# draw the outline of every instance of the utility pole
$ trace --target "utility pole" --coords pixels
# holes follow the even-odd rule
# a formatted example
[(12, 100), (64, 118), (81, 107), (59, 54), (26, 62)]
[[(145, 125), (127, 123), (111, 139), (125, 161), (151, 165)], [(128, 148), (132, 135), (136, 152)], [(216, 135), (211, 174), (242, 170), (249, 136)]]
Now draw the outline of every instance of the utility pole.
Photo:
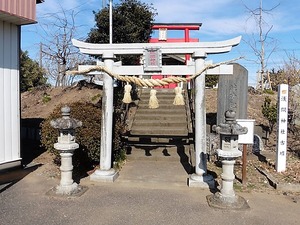
[(42, 50), (42, 46), (43, 46), (42, 42), (40, 42), (40, 46), (39, 55), (39, 65), (42, 69), (42, 54), (43, 54)]
[(260, 64), (261, 68), (260, 69), (261, 81), (261, 85), (262, 91), (264, 90), (265, 72), (265, 45), (264, 47), (265, 42), (265, 38), (263, 32), (263, 16), (262, 18), (263, 9), (262, 0), (260, 0), (259, 17), (259, 40), (261, 45), (260, 58)]
[(112, 44), (112, 35), (113, 37), (112, 32), (112, 4), (113, 0), (109, 0), (109, 43)]

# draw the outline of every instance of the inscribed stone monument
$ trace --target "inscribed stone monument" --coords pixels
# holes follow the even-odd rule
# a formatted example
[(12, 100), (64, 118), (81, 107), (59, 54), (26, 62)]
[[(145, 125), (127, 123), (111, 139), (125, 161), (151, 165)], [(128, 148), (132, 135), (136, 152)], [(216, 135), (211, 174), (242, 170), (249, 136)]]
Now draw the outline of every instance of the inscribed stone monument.
[(236, 112), (236, 118), (241, 119), (247, 119), (247, 115), (248, 93), (248, 71), (244, 67), (237, 63), (233, 63), (233, 75), (223, 75), (219, 76), (218, 94), (217, 117), (217, 124), (224, 123), (224, 115), (226, 111), (231, 110)]

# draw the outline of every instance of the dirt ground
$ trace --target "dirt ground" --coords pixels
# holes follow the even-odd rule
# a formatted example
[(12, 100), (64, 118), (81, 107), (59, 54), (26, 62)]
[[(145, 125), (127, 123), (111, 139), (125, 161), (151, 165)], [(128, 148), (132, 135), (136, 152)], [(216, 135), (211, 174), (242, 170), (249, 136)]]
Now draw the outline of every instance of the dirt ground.
[[(247, 164), (247, 181), (246, 185), (241, 185), (241, 172), (242, 164), (241, 160), (237, 160), (235, 171), (237, 178), (235, 184), (237, 190), (244, 191), (275, 191), (264, 173), (264, 176), (260, 171), (264, 171), (268, 173), (280, 183), (285, 183), (300, 184), (300, 165), (299, 154), (297, 154), (299, 146), (299, 141), (297, 141), (296, 134), (288, 133), (288, 141), (287, 170), (283, 173), (277, 173), (275, 170), (275, 162), (274, 157), (276, 149), (276, 132), (272, 133), (265, 147), (265, 152), (266, 158), (262, 159), (252, 153), (248, 147)], [(21, 98), (21, 114), (23, 119), (27, 118), (46, 118), (58, 105), (78, 101), (84, 101), (96, 103), (99, 101), (102, 92), (100, 88), (95, 86), (90, 86), (85, 83), (81, 85), (64, 89), (58, 88), (52, 88), (36, 89), (29, 92), (22, 93)], [(261, 111), (261, 107), (267, 94), (257, 94), (249, 93), (248, 97), (248, 119), (255, 119), (255, 123), (258, 125), (262, 124), (267, 125), (267, 121), (264, 118)], [(53, 174), (54, 177), (59, 175), (58, 167), (52, 163), (52, 156), (46, 152), (34, 159), (35, 163), (46, 164), (45, 172)], [(213, 89), (206, 89), (206, 109), (207, 113), (217, 113), (217, 90)], [(208, 162), (208, 170), (213, 171), (218, 181), (220, 181), (221, 168), (219, 164), (215, 159)], [(275, 101), (277, 94), (269, 95)]]

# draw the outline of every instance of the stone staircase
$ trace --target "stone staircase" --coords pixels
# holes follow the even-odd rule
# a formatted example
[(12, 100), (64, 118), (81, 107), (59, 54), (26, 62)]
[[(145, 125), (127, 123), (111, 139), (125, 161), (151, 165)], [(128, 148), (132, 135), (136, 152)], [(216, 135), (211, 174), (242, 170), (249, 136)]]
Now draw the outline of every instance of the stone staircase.
[(186, 106), (179, 106), (173, 105), (175, 94), (173, 89), (157, 89), (157, 96), (159, 103), (159, 108), (155, 109), (149, 109), (148, 105), (150, 94), (150, 89), (142, 89), (140, 94), (140, 98), (130, 131), (128, 136), (128, 140), (129, 144), (154, 144), (156, 143), (173, 144), (183, 140), (188, 140), (189, 133), (188, 126), (188, 122)]

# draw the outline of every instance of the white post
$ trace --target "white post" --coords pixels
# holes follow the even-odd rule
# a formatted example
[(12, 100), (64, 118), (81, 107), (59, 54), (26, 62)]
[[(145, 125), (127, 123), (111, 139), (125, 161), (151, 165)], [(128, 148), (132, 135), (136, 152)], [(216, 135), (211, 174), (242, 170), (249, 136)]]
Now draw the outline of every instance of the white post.
[[(113, 78), (106, 74), (103, 74), (103, 90), (102, 103), (101, 136), (100, 162), (100, 169), (96, 170), (91, 176), (90, 179), (99, 181), (112, 182), (118, 177), (118, 173), (113, 169), (111, 164), (112, 158), (112, 136), (113, 114)], [(114, 54), (111, 52), (106, 52), (103, 56), (104, 63), (105, 67), (109, 70), (113, 70), (114, 58)]]
[(276, 171), (278, 172), (282, 172), (286, 170), (286, 162), (287, 142), (287, 133), (288, 113), (288, 85), (286, 84), (280, 84), (278, 90), (278, 111), (277, 128), (278, 126), (277, 133), (277, 148), (276, 167)]
[[(189, 186), (194, 187), (207, 187), (214, 188), (214, 181), (212, 176), (208, 175), (207, 176), (206, 142), (206, 119), (205, 96), (205, 74), (202, 74), (195, 79), (195, 148), (196, 154), (195, 158), (196, 162), (195, 169), (195, 173), (190, 176), (189, 181)], [(199, 51), (194, 53), (192, 57), (195, 59), (195, 68), (196, 72), (200, 71), (204, 67), (205, 59), (207, 55), (204, 51)]]
[(110, 0), (109, 5), (109, 44), (112, 44), (112, 36), (113, 38), (112, 29), (113, 31), (112, 26), (113, 26), (112, 23), (113, 19), (112, 21), (112, 1), (114, 0)]

